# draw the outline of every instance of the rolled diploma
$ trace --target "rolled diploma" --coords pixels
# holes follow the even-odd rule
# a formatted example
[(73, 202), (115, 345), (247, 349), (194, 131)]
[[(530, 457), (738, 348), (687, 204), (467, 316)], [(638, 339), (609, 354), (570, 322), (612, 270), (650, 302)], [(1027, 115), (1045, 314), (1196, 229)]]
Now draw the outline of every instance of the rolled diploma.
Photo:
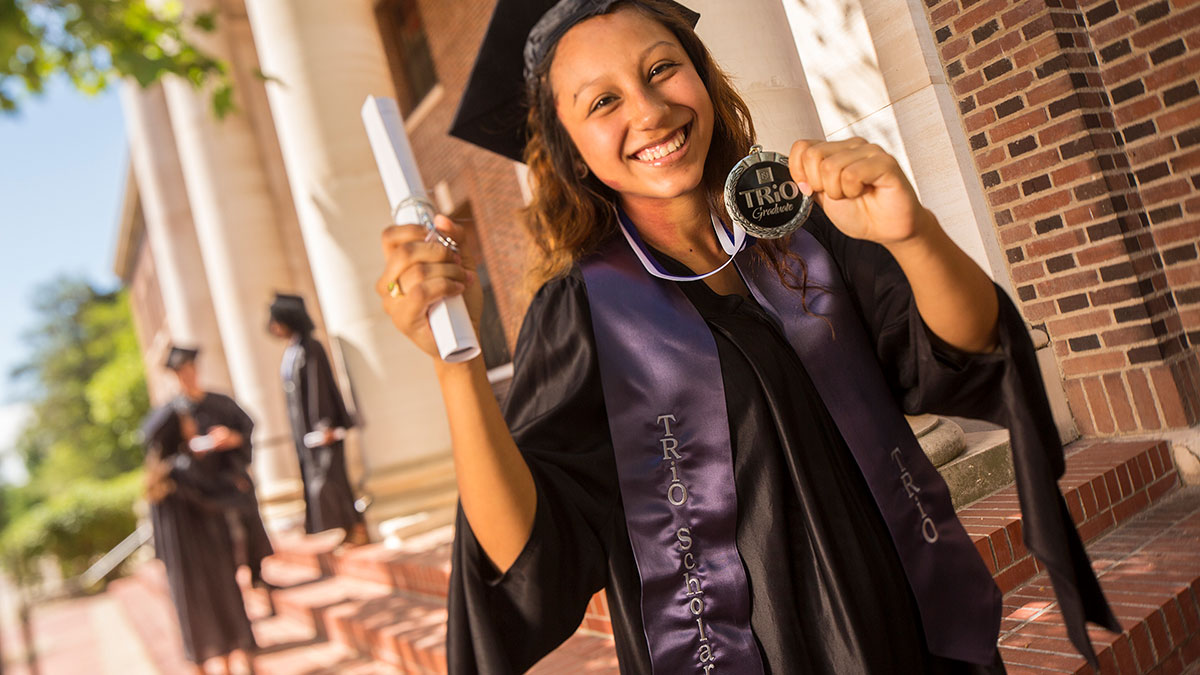
[[(433, 214), (421, 214), (422, 209), (410, 203), (398, 211), (397, 206), (411, 197), (423, 199), (427, 197), (396, 102), (388, 97), (368, 96), (362, 108), (363, 121), (396, 223), (425, 223)], [(480, 347), (464, 301), (461, 296), (453, 296), (435, 303), (428, 311), (428, 320), (442, 360), (454, 363), (470, 360), (480, 354)]]
[[(324, 447), (325, 435), (325, 429), (320, 429), (305, 434), (302, 439), (305, 446), (309, 448)], [(335, 442), (344, 440), (346, 436), (346, 429), (341, 427), (332, 429), (332, 441)]]

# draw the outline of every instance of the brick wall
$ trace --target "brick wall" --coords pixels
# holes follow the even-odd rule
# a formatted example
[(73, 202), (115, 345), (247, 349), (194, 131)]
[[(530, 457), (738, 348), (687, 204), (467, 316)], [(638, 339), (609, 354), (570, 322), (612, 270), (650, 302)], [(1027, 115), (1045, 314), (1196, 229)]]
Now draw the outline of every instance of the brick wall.
[(1200, 262), (1196, 246), (1200, 234), (1200, 105), (1200, 2), (1185, 0), (924, 0), (931, 28), (993, 216), (1025, 317), (1050, 335), (1065, 383), (1071, 408), (1083, 434), (1100, 435), (1187, 426), (1200, 420)]
[(410, 131), (413, 149), (429, 189), (445, 180), (456, 200), (466, 200), (474, 214), (485, 259), (510, 348), (513, 344), (528, 302), (524, 288), (527, 239), (515, 212), (524, 204), (513, 164), (509, 161), (448, 136), (448, 130), (494, 6), (494, 0), (463, 2), (445, 2), (441, 0), (419, 0), (418, 5), (428, 38), (438, 78), (444, 92), (436, 107)]

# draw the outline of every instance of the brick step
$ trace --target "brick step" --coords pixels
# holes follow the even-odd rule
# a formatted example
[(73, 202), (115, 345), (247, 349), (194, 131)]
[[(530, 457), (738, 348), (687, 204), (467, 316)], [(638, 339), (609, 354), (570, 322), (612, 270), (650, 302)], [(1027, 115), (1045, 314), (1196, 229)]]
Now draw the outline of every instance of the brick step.
[(453, 526), (446, 526), (406, 540), (400, 549), (387, 548), (382, 544), (372, 544), (344, 549), (333, 555), (333, 568), (338, 576), (346, 576), (385, 585), (395, 590), (410, 592), (428, 596), (445, 598), (448, 592)]
[[(1179, 482), (1166, 441), (1113, 442), (1109, 441), (1084, 441), (1068, 447), (1067, 470), (1060, 482), (1067, 504), (1085, 542), (1090, 541), (1160, 499)], [(383, 585), (392, 589), (425, 596), (446, 598), (448, 588), (453, 527), (443, 527), (406, 541), (401, 549), (386, 549), (381, 543), (333, 551), (338, 541), (325, 535), (294, 540), (276, 546), (281, 558), (317, 569), (320, 565), (338, 575)], [(1040, 568), (1025, 548), (1021, 536), (1021, 518), (1015, 487), (1011, 486), (959, 509), (959, 516), (1002, 591), (1007, 592), (1032, 578)], [(611, 635), (611, 621), (603, 591), (591, 600), (583, 625), (586, 630)]]
[(340, 530), (332, 530), (314, 535), (290, 535), (271, 539), (275, 552), (269, 559), (307, 569), (314, 573), (322, 575), (330, 575), (334, 573), (334, 555), (344, 538), (344, 533)]
[[(291, 675), (302, 672), (308, 675), (398, 675), (403, 672), (390, 664), (368, 658), (342, 644), (326, 641), (316, 634), (311, 623), (286, 615), (267, 617), (261, 591), (247, 589), (245, 572), (240, 575), (260, 652), (255, 661), (256, 672), (262, 675)], [(170, 600), (165, 573), (158, 561), (151, 561), (138, 567), (130, 576), (113, 582), (108, 589), (124, 611), (159, 671), (165, 673), (190, 672), (191, 665), (184, 657), (175, 612)], [(267, 566), (266, 574), (273, 583), (311, 583), (314, 573), (305, 566), (289, 565), (276, 560)]]
[[(328, 576), (318, 571), (309, 565), (301, 563), (287, 562), (287, 560), (272, 556), (263, 561), (263, 575), (265, 579), (277, 587), (288, 588), (313, 582)], [(248, 578), (244, 579), (240, 575), (238, 580), (244, 582), (244, 588), (248, 583)]]
[[(1194, 604), (1200, 591), (1200, 563), (1187, 556), (1200, 556), (1200, 491), (1177, 491), (1163, 498), (1178, 482), (1164, 443), (1090, 443), (1072, 448), (1062, 485), (1073, 517), (1090, 540), (1119, 523), (1130, 522), (1089, 547), (1127, 633), (1120, 637), (1095, 631), (1106, 673), (1144, 673), (1155, 666), (1194, 663), (1200, 649), (1200, 620)], [(311, 650), (311, 657), (281, 656), (277, 659), (310, 658), (306, 663), (334, 670), (311, 672), (445, 673), (445, 596), (451, 531), (433, 532), (397, 551), (374, 546), (336, 550), (322, 537), (284, 541), (264, 568), (264, 575), (282, 588), (272, 594), (279, 616), (255, 621), (256, 633), (264, 626), (285, 625), (303, 635), (291, 649)], [(1081, 657), (1074, 655), (1054, 609), (1052, 590), (1042, 574), (1007, 595), (1001, 645), (1011, 672), (1087, 672)], [(1038, 572), (1020, 544), (1020, 517), (1012, 489), (975, 502), (960, 513), (1001, 584), (1013, 588)], [(616, 672), (612, 637), (596, 633), (611, 632), (605, 600), (600, 594), (591, 603), (581, 631), (537, 666), (533, 672)], [(168, 602), (164, 577), (157, 563), (128, 581)], [(1142, 592), (1163, 585), (1173, 594), (1161, 603)], [(1167, 524), (1176, 529), (1163, 540), (1154, 538)], [(336, 576), (322, 577), (322, 568), (336, 572)], [(260, 659), (272, 660), (271, 648)], [(1138, 516), (1149, 505), (1155, 510)]]
[(271, 593), (277, 613), (312, 627), (316, 635), (322, 638), (332, 638), (336, 632), (336, 626), (330, 631), (331, 625), (326, 619), (330, 610), (392, 595), (392, 590), (382, 585), (346, 577), (331, 576), (288, 588), (281, 588)]
[[(1115, 526), (1128, 520), (1162, 498), (1180, 483), (1166, 441), (1111, 442), (1107, 441), (1084, 441), (1068, 447), (1065, 472), (1059, 483), (1069, 510), (1085, 543), (1092, 541)], [(1040, 565), (1031, 557), (1022, 540), (1021, 515), (1015, 486), (1010, 486), (968, 505), (958, 511), (958, 516), (1003, 592), (1007, 593), (1030, 579), (1040, 571)]]
[[(1126, 632), (1116, 636), (1099, 629), (1092, 630), (1103, 674), (1138, 675), (1152, 672), (1177, 673), (1200, 660), (1200, 503), (1200, 488), (1177, 490), (1089, 546), (1103, 586)], [(440, 673), (444, 672), (444, 606), (437, 600), (403, 595), (381, 584), (335, 578), (317, 582), (333, 588), (307, 592), (305, 599), (319, 605), (338, 597), (355, 599), (325, 607), (321, 615), (333, 640), (411, 673)], [(1010, 673), (1017, 675), (1092, 672), (1066, 638), (1046, 574), (1041, 574), (1006, 595), (1000, 646)], [(601, 673), (617, 670), (611, 638), (581, 632), (536, 666), (533, 672), (556, 673), (578, 670)]]
[(398, 675), (403, 672), (391, 665), (364, 657), (339, 644), (318, 640), (310, 627), (286, 617), (279, 616), (257, 620), (254, 626), (256, 636), (260, 645), (260, 651), (255, 660), (256, 675), (293, 675), (300, 672), (309, 675)]
[[(445, 638), (447, 613), (444, 598), (424, 597), (397, 591), (387, 585), (344, 576), (334, 576), (289, 589), (282, 589), (272, 594), (280, 617), (310, 625), (315, 635), (362, 655), (400, 669), (405, 673), (438, 674), (446, 672)], [(560, 673), (569, 670), (584, 672), (616, 672), (616, 657), (611, 637), (579, 632), (530, 671), (537, 673)]]
[[(1200, 487), (1180, 489), (1088, 547), (1102, 586), (1125, 632), (1117, 635), (1095, 627), (1090, 629), (1103, 675), (1175, 674), (1200, 668)], [(1088, 674), (1096, 672), (1070, 647), (1047, 575), (1043, 573), (1005, 596), (1006, 616), (1002, 623), (1001, 650), (1010, 675), (1061, 673)]]

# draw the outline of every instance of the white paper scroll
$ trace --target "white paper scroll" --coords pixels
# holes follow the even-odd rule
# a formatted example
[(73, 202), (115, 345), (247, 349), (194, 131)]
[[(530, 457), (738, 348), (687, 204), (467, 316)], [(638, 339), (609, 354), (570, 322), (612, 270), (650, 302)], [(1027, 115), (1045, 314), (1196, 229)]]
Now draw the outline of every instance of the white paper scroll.
[[(392, 210), (395, 224), (420, 223), (432, 228), (432, 212), (425, 213), (415, 200), (428, 200), (396, 102), (392, 98), (368, 96), (362, 108), (362, 118)], [(441, 358), (445, 361), (455, 363), (470, 360), (481, 352), (463, 297), (455, 296), (438, 302), (429, 309), (428, 318)]]

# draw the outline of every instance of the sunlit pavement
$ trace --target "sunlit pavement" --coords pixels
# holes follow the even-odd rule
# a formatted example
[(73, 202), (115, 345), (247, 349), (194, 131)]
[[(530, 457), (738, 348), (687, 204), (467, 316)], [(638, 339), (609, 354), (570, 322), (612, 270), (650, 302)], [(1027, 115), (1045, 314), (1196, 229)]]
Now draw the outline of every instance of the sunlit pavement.
[[(77, 675), (81, 673), (94, 673), (98, 675), (160, 675), (160, 670), (153, 664), (140, 639), (114, 599), (105, 593), (96, 596), (58, 601), (37, 606), (32, 610), (32, 624), (39, 675)], [(30, 673), (15, 611), (9, 612), (6, 602), (3, 645), (5, 658), (4, 671), (6, 675)]]

